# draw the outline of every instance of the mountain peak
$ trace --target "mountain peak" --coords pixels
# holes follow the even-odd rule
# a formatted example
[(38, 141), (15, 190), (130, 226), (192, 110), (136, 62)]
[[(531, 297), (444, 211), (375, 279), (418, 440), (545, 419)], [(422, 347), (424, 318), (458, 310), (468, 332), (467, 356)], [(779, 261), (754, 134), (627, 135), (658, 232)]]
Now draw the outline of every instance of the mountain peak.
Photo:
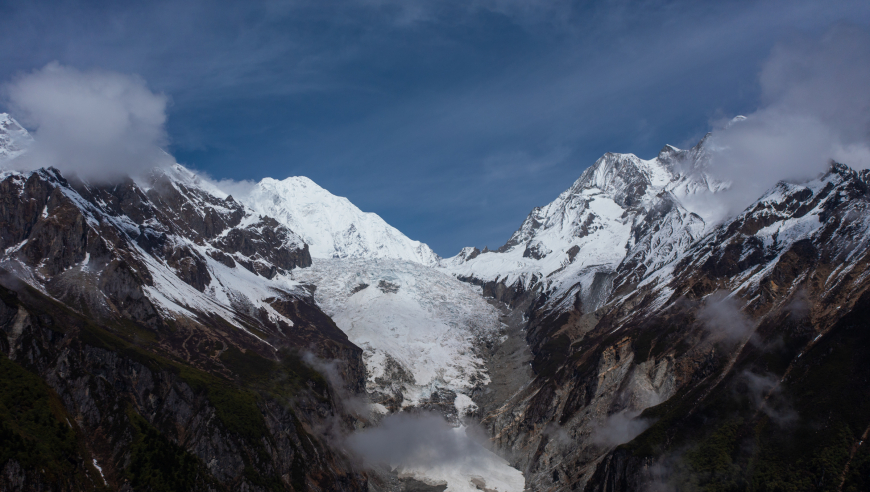
[(657, 157), (660, 159), (663, 159), (671, 157), (683, 151), (682, 150), (670, 144), (666, 144), (660, 151)]
[[(686, 151), (667, 144), (656, 158), (645, 160), (631, 153), (606, 153), (584, 171), (571, 187), (546, 206), (535, 208), (506, 244), (493, 255), (472, 255), (472, 250), (465, 249), (458, 256), (442, 261), (443, 266), (462, 278), (475, 278), (484, 282), (498, 279), (508, 285), (521, 284), (524, 290), (539, 282), (545, 283), (544, 290), (558, 291), (571, 287), (579, 277), (593, 282), (606, 272), (613, 272), (627, 257), (638, 263), (644, 271), (651, 270), (673, 259), (684, 247), (702, 234), (706, 227), (703, 214), (696, 213), (694, 195), (717, 192), (722, 188), (704, 173), (705, 164), (697, 162), (707, 156), (701, 147)], [(658, 227), (646, 227), (654, 220)], [(593, 284), (584, 284), (584, 289), (591, 289)]]
[(425, 244), (410, 239), (385, 222), (378, 214), (363, 212), (346, 198), (334, 195), (305, 176), (294, 176), (280, 180), (265, 178), (255, 185), (246, 196), (237, 195), (236, 199), (241, 201), (260, 214), (273, 217), (301, 236), (310, 247), (312, 258), (389, 258), (411, 261), (425, 265), (434, 265), (441, 259)]
[(332, 195), (325, 189), (309, 178), (304, 176), (290, 176), (283, 179), (277, 179), (269, 177), (263, 178), (260, 183), (269, 187), (280, 187), (303, 188), (310, 188), (316, 192), (323, 192)]

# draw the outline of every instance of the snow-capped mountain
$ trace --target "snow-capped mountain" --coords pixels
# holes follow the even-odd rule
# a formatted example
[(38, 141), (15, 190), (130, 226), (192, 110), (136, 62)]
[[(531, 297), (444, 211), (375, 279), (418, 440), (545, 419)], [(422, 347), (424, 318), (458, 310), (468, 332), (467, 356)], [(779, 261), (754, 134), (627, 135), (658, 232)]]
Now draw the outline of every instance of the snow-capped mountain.
[[(180, 453), (172, 464), (229, 491), (269, 483), (282, 490), (406, 490), (445, 483), (449, 490), (649, 490), (651, 482), (689, 491), (719, 481), (787, 484), (796, 491), (835, 476), (844, 490), (859, 490), (866, 472), (868, 327), (870, 314), (870, 174), (834, 163), (826, 174), (803, 183), (779, 183), (738, 215), (723, 216), (712, 199), (729, 186), (711, 177), (712, 160), (704, 140), (688, 151), (667, 146), (650, 161), (628, 154), (606, 154), (548, 206), (536, 208), (497, 252), (465, 248), (454, 258), (440, 259), (429, 248), (304, 178), (266, 179), (236, 197), (178, 164), (117, 183), (95, 185), (50, 169), (0, 172), (0, 369), (36, 374), (56, 412), (49, 416), (51, 437), (71, 428), (66, 463), (77, 463), (76, 484), (93, 484), (97, 475), (119, 490), (127, 482), (140, 440), (150, 436)], [(335, 442), (355, 429), (388, 423), (390, 412), (436, 410), (457, 423), (464, 418), (487, 428), (493, 448), (474, 458), (365, 471)], [(29, 134), (6, 115), (0, 121), (0, 161), (27, 151)], [(40, 480), (7, 466), (0, 475), (0, 488)], [(705, 458), (712, 447), (730, 460), (723, 468)], [(785, 446), (799, 458), (780, 459)], [(673, 467), (674, 454), (691, 458)]]
[[(115, 316), (125, 312), (141, 323), (159, 325), (167, 319), (203, 320), (215, 315), (262, 343), (270, 344), (261, 331), (249, 331), (251, 318), (278, 327), (294, 325), (292, 318), (280, 312), (275, 303), (307, 295), (289, 276), (289, 270), (311, 264), (305, 244), (292, 232), (270, 219), (258, 216), (232, 200), (223, 200), (173, 179), (174, 173), (155, 170), (149, 178), (150, 187), (143, 188), (131, 181), (110, 187), (68, 182), (57, 170), (39, 170), (27, 172), (6, 171), (0, 174), (2, 192), (28, 198), (26, 202), (11, 208), (8, 213), (21, 214), (33, 223), (8, 224), (2, 237), (0, 267), (13, 271), (39, 289), (91, 312), (95, 316)], [(81, 235), (58, 245), (52, 238), (62, 233), (70, 219), (79, 224)], [(121, 298), (107, 288), (115, 282), (129, 282), (125, 289), (135, 289), (134, 300)], [(39, 205), (41, 209), (33, 216), (30, 209)]]
[(870, 201), (867, 170), (857, 171), (835, 162), (823, 175), (800, 184), (781, 182), (735, 217), (726, 221), (686, 249), (679, 259), (668, 264), (642, 281), (627, 298), (644, 299), (642, 304), (647, 310), (638, 309), (638, 315), (664, 309), (693, 290), (717, 288), (748, 301), (750, 310), (765, 310), (778, 299), (809, 295), (806, 283), (811, 281), (813, 294), (820, 298), (818, 317), (837, 316), (836, 311), (849, 305), (837, 296), (847, 297), (863, 290), (870, 275), (866, 270), (870, 252)]
[[(705, 233), (716, 217), (716, 209), (705, 208), (708, 203), (701, 197), (726, 189), (728, 184), (714, 180), (707, 172), (709, 161), (703, 141), (688, 151), (666, 145), (655, 159), (643, 160), (632, 154), (606, 154), (585, 170), (575, 183), (548, 205), (534, 209), (505, 245), (495, 251), (483, 251), (468, 247), (454, 257), (442, 260), (440, 266), (460, 278), (480, 283), (495, 282), (515, 290), (526, 291), (535, 288), (559, 298), (576, 286), (587, 292), (593, 289), (593, 282), (613, 283), (613, 275), (624, 261), (637, 263), (634, 273), (643, 276), (667, 263)], [(598, 302), (586, 296), (593, 305)]]
[(248, 194), (236, 197), (258, 213), (274, 218), (301, 236), (309, 246), (313, 258), (386, 258), (411, 261), (426, 265), (435, 265), (440, 258), (425, 244), (410, 239), (375, 214), (363, 212), (346, 198), (333, 195), (306, 177), (290, 177), (283, 180), (266, 178), (256, 184)]
[[(741, 418), (733, 432), (752, 437), (753, 447), (738, 439), (728, 446), (739, 468), (735, 474), (769, 480), (745, 464), (751, 457), (768, 463), (779, 462), (780, 439), (794, 439), (792, 452), (811, 460), (832, 446), (848, 451), (854, 443), (863, 443), (863, 426), (837, 443), (829, 431), (847, 421), (857, 394), (866, 395), (864, 360), (867, 354), (866, 330), (870, 293), (870, 187), (867, 173), (834, 163), (826, 174), (801, 184), (781, 182), (735, 217), (729, 218), (690, 244), (677, 257), (638, 282), (611, 291), (594, 310), (581, 303), (552, 310), (543, 305), (528, 328), (538, 379), (513, 403), (504, 405), (515, 413), (535, 416), (519, 422), (509, 417), (499, 418), (492, 428), (513, 427), (500, 435), (506, 448), (535, 448), (537, 454), (526, 457), (527, 486), (537, 489), (609, 490), (605, 484), (627, 483), (625, 490), (647, 490), (652, 482), (690, 483), (711, 469), (696, 463), (661, 477), (650, 474), (651, 463), (668, 463), (668, 453), (702, 449), (709, 431)], [(797, 467), (775, 473), (772, 483), (802, 484), (808, 475), (819, 481), (824, 472)], [(609, 432), (625, 432), (634, 425), (638, 430), (608, 444), (579, 438), (604, 427)], [(555, 426), (572, 438), (558, 443), (545, 429)], [(808, 446), (798, 436), (814, 433), (824, 445)], [(623, 279), (631, 267), (623, 263), (614, 277)], [(626, 411), (645, 417), (634, 420), (624, 417)]]
[[(336, 363), (337, 384), (356, 394), (365, 390), (362, 354), (318, 307), (307, 291), (289, 277), (289, 271), (311, 264), (307, 247), (299, 237), (273, 219), (256, 214), (230, 198), (220, 198), (179, 178), (174, 170), (155, 170), (141, 186), (133, 180), (98, 186), (66, 178), (54, 168), (24, 172), (0, 171), (0, 319), (3, 364), (23, 364), (46, 381), (67, 405), (58, 421), (75, 436), (87, 436), (88, 448), (72, 446), (70, 458), (80, 465), (70, 490), (99, 488), (87, 478), (100, 476), (93, 463), (99, 462), (107, 484), (119, 489), (127, 480), (122, 472), (137, 451), (126, 443), (146, 430), (172, 436), (191, 473), (215, 478), (229, 490), (281, 476), (290, 463), (305, 463), (295, 480), (317, 484), (316, 490), (364, 490), (365, 478), (355, 473), (343, 454), (327, 446), (323, 437), (305, 430), (324, 426), (347, 415), (323, 378), (301, 363), (299, 350)], [(29, 482), (31, 476), (22, 471), (15, 480)], [(301, 449), (299, 441), (318, 445)]]
[[(796, 439), (795, 427), (808, 434), (848, 422), (848, 411), (819, 399), (820, 393), (852, 409), (854, 388), (865, 385), (862, 354), (867, 354), (864, 335), (852, 330), (865, 325), (870, 311), (869, 174), (835, 162), (825, 174), (802, 183), (779, 183), (737, 215), (723, 215), (721, 193), (730, 185), (712, 178), (713, 158), (705, 139), (689, 151), (666, 146), (655, 159), (644, 160), (630, 154), (605, 154), (551, 204), (534, 210), (505, 245), (494, 252), (465, 247), (457, 256), (442, 260), (439, 267), (527, 314), (526, 338), (534, 355), (535, 380), (484, 419), (502, 450), (525, 449), (514, 465), (525, 472), (528, 489), (606, 491), (618, 483), (620, 490), (697, 489), (698, 477), (719, 473), (695, 463), (656, 477), (650, 469), (673, 467), (669, 453), (701, 455), (709, 430), (741, 418), (738, 435), (752, 436), (753, 444), (738, 439), (729, 450), (743, 477), (754, 473), (745, 463), (777, 456), (781, 438)], [(820, 480), (829, 472), (793, 469), (777, 473), (773, 483), (791, 483), (799, 490), (809, 479)], [(863, 424), (840, 443), (824, 438), (824, 446), (846, 450), (863, 442)], [(792, 448), (807, 460), (818, 459), (820, 446), (807, 446), (797, 440)], [(843, 473), (840, 483), (857, 483)], [(754, 454), (762, 446), (769, 455)]]

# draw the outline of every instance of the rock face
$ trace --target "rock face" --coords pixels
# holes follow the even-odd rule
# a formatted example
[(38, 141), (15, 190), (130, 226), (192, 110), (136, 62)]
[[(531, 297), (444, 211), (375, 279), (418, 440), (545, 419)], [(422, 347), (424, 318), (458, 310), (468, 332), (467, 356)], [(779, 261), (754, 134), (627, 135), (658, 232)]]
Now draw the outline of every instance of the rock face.
[[(198, 367), (186, 361), (169, 359), (170, 353), (157, 354), (153, 343), (145, 342), (149, 336), (166, 343), (143, 329), (137, 338), (135, 324), (116, 334), (95, 324), (32, 288), (19, 286), (11, 291), (8, 275), (0, 288), (0, 328), (4, 335), (0, 340), (4, 363), (34, 372), (45, 381), (47, 398), (57, 401), (51, 423), (29, 421), (27, 414), (15, 415), (16, 407), (4, 406), (13, 412), (12, 426), (50, 426), (71, 434), (68, 455), (47, 463), (69, 473), (67, 477), (56, 477), (63, 490), (154, 488), (169, 490), (256, 490), (275, 489), (302, 490), (365, 490), (365, 477), (355, 472), (349, 460), (330, 450), (314, 430), (326, 423), (325, 415), (340, 419), (341, 409), (334, 406), (327, 382), (290, 353), (275, 361), (221, 342), (188, 333), (193, 338), (182, 349), (200, 348), (211, 367)], [(4, 490), (56, 490), (56, 485), (41, 484), (43, 475), (32, 467), (35, 452), (29, 448), (26, 441), (6, 443), (13, 457), (0, 481)]]

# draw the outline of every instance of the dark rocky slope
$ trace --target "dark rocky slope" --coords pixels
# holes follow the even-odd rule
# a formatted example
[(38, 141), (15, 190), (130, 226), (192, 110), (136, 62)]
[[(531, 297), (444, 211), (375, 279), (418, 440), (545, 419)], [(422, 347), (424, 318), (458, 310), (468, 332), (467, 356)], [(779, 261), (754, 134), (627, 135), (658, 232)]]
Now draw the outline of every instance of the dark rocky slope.
[[(132, 181), (99, 187), (67, 179), (52, 169), (5, 175), (0, 182), (0, 246), (4, 253), (0, 275), (0, 370), (3, 374), (0, 490), (365, 490), (367, 478), (326, 438), (333, 429), (350, 429), (354, 421), (337, 396), (362, 392), (365, 372), (360, 352), (316, 305), (305, 289), (284, 290), (267, 282), (290, 269), (310, 265), (307, 247), (290, 231), (263, 217), (254, 217), (230, 197), (221, 199), (170, 174), (155, 174), (146, 190)], [(261, 277), (270, 295), (259, 303), (221, 278), (241, 270), (249, 271), (248, 282)], [(175, 304), (160, 296), (168, 274), (193, 288)], [(335, 362), (338, 376), (329, 381), (302, 360), (306, 353)], [(222, 292), (237, 293), (224, 304), (217, 302)]]

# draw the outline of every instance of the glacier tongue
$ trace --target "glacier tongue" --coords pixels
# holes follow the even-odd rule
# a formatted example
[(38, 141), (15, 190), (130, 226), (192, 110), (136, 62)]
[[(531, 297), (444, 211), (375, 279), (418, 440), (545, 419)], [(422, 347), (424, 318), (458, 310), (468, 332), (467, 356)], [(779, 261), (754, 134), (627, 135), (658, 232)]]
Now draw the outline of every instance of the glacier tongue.
[(421, 405), (446, 393), (460, 416), (473, 407), (468, 398), (474, 388), (488, 383), (489, 379), (480, 350), (481, 344), (499, 338), (504, 328), (499, 320), (500, 312), (486, 301), (475, 288), (435, 269), (409, 261), (382, 259), (315, 259), (311, 267), (292, 271), (294, 281), (316, 285), (315, 299), (322, 308), (348, 336), (352, 342), (363, 348), (368, 375), (367, 387), (376, 403), (390, 403), (395, 409)]
[[(505, 327), (500, 321), (500, 312), (481, 296), (479, 289), (434, 268), (403, 260), (346, 258), (342, 259), (314, 259), (311, 267), (291, 271), (294, 281), (315, 286), (315, 300), (355, 344), (363, 348), (367, 375), (366, 386), (376, 411), (380, 413), (394, 412), (412, 407), (423, 408), (432, 403), (440, 412), (461, 419), (478, 407), (469, 397), (474, 390), (488, 384), (490, 380), (483, 355), (484, 343), (491, 346), (503, 340)], [(460, 448), (474, 450), (445, 461), (404, 463), (401, 459), (393, 465), (400, 476), (413, 477), (430, 484), (446, 484), (449, 492), (471, 492), (482, 489), (509, 492), (521, 492), (525, 487), (524, 475), (505, 460), (468, 437), (465, 426), (459, 426), (445, 431), (450, 434), (439, 438), (456, 440)]]

